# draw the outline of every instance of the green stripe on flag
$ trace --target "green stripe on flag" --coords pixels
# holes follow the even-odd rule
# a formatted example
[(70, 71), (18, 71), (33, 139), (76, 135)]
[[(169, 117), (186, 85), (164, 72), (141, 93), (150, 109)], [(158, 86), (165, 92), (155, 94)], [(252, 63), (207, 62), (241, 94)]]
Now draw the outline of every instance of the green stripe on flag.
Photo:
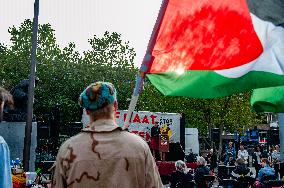
[(171, 72), (152, 74), (147, 74), (147, 76), (151, 82), (159, 91), (165, 95), (170, 96), (185, 96), (195, 98), (212, 98), (221, 97), (261, 87), (276, 86), (284, 85), (284, 75), (279, 75), (271, 73), (259, 71), (253, 71), (249, 72), (243, 76), (238, 78), (231, 78), (225, 77), (213, 71), (199, 71), (193, 70), (191, 71), (187, 71), (180, 75), (175, 72)]
[(284, 86), (282, 86), (278, 87), (264, 88), (259, 89), (255, 89), (252, 94), (250, 104), (251, 102), (251, 107), (252, 111), (259, 112), (272, 112), (283, 113), (284, 111)]

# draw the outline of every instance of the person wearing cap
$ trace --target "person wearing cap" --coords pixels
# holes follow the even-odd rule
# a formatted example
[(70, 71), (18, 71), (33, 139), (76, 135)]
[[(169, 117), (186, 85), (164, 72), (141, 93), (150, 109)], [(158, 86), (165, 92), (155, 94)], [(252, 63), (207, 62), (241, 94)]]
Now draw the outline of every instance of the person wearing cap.
[(118, 107), (115, 87), (111, 83), (105, 82), (96, 82), (87, 87), (81, 94), (79, 98), (79, 103), (86, 111), (91, 121), (86, 128), (82, 129), (81, 133), (68, 139), (60, 148), (56, 159), (54, 177), (52, 183), (52, 187), (61, 188), (92, 188), (96, 187), (109, 188), (115, 187), (120, 188), (132, 188), (153, 187), (158, 188), (163, 187), (155, 161), (147, 144), (142, 138), (123, 129), (115, 123), (115, 113)]

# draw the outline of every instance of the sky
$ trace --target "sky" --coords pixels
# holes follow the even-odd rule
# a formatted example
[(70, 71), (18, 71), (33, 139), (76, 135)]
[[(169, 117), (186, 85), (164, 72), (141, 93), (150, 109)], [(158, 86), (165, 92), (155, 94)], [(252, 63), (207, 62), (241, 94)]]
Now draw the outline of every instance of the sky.
[[(135, 49), (137, 55), (133, 63), (138, 67), (139, 67), (143, 59), (160, 7), (162, 0), (40, 0), (39, 15), (39, 23), (41, 24), (50, 23), (55, 32), (57, 42), (62, 49), (70, 42), (74, 42), (78, 51), (82, 53), (82, 52), (91, 48), (87, 40), (93, 37), (93, 35), (102, 36), (105, 31), (116, 32), (121, 33), (123, 41), (129, 41), (131, 46)], [(34, 0), (0, 0), (0, 42), (10, 46), (10, 36), (8, 32), (8, 28), (14, 25), (17, 27), (26, 19), (32, 19), (34, 14), (33, 9)]]

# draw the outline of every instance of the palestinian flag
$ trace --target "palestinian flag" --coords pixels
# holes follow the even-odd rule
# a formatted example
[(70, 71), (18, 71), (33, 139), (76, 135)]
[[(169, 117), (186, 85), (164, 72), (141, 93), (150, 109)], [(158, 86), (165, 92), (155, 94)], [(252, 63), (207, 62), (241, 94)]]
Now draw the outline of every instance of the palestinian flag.
[(264, 88), (254, 90), (252, 95), (251, 98), (251, 107), (252, 111), (259, 112), (268, 112), (283, 113), (284, 111), (284, 86), (278, 86), (280, 87)]
[[(268, 112), (283, 113), (284, 111), (284, 86), (277, 86), (279, 87), (275, 87), (265, 88), (255, 89), (251, 97), (251, 107), (252, 111), (259, 112)], [(266, 11), (263, 10), (261, 14), (264, 18), (265, 19), (271, 21), (274, 25), (278, 25), (284, 27), (284, 2), (276, 1), (272, 1), (266, 0), (265, 3)], [(268, 9), (270, 8), (271, 10)]]
[[(283, 10), (284, 4), (280, 5), (271, 0), (254, 1), (236, 0), (232, 1), (228, 0), (216, 0), (212, 1), (204, 0), (169, 0), (164, 16), (159, 29), (152, 53), (153, 59), (147, 73), (147, 76), (154, 86), (165, 95), (178, 96), (185, 96), (197, 98), (211, 98), (225, 96), (240, 92), (258, 88), (270, 87), (284, 85), (284, 29), (266, 18), (272, 18), (262, 13), (270, 14), (279, 11), (283, 14)], [(273, 9), (265, 4), (265, 3), (275, 4)], [(283, 16), (279, 18), (284, 20)]]

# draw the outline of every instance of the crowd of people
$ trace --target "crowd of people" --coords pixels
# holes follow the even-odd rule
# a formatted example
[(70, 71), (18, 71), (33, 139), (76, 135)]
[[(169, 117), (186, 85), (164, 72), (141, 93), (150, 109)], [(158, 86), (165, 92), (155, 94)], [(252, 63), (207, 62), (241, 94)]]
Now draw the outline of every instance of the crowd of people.
[[(272, 180), (279, 180), (280, 149), (278, 145), (271, 146), (269, 152), (265, 152), (261, 146), (256, 146), (254, 150), (251, 154), (246, 150), (244, 145), (240, 145), (237, 153), (231, 141), (226, 148), (224, 155), (221, 156), (220, 160), (217, 159), (217, 152), (212, 149), (211, 148), (206, 156), (207, 157), (195, 156), (191, 151), (185, 160), (185, 161), (191, 163), (197, 161), (198, 166), (195, 170), (193, 169), (188, 169), (185, 162), (180, 160), (175, 163), (176, 169), (171, 175), (170, 182), (170, 187), (186, 187), (179, 185), (188, 185), (187, 187), (191, 187), (189, 184), (193, 182), (198, 187), (206, 187), (207, 182), (204, 176), (210, 175), (214, 175), (219, 170), (221, 173), (229, 173), (228, 176), (223, 176), (223, 174), (219, 177), (216, 177), (220, 184), (222, 184), (222, 181), (228, 179), (232, 182), (244, 182), (256, 188), (264, 186), (265, 181)], [(252, 172), (251, 168), (249, 168), (249, 158), (251, 158), (252, 166), (255, 167), (255, 173)], [(228, 172), (228, 170), (221, 172), (221, 166), (230, 167), (232, 170)]]
[[(281, 179), (279, 175), (280, 165), (280, 149), (279, 145), (270, 146), (268, 152), (264, 151), (263, 146), (257, 145), (254, 149), (254, 151), (248, 152), (244, 145), (240, 144), (239, 151), (235, 149), (233, 142), (229, 142), (219, 160), (217, 158), (217, 152), (212, 149), (211, 148), (205, 158), (206, 159), (208, 168), (211, 172), (213, 174), (218, 171), (220, 175), (219, 180), (222, 181), (222, 178), (228, 178), (238, 180), (239, 178), (248, 177), (245, 181), (254, 181), (254, 187), (259, 187), (263, 186), (264, 181), (271, 180), (277, 180)], [(224, 173), (230, 173), (224, 176), (221, 171), (221, 167), (225, 167)], [(255, 173), (252, 173), (249, 162), (255, 169)]]
[(250, 157), (252, 160), (252, 166), (255, 167), (256, 174), (256, 178), (257, 177), (262, 165), (261, 164), (261, 159), (266, 158), (269, 162), (271, 167), (273, 167), (275, 171), (275, 175), (278, 179), (280, 166), (279, 167), (280, 161), (280, 149), (279, 145), (275, 145), (270, 146), (268, 151), (265, 151), (263, 147), (259, 145), (257, 145), (254, 149), (254, 151), (249, 154), (247, 150), (244, 145), (241, 144), (238, 151), (236, 152), (232, 142), (229, 142), (229, 144), (224, 153), (221, 159), (221, 163), (223, 163), (226, 165), (230, 166), (234, 166), (235, 165), (231, 165), (235, 163), (236, 159), (243, 159), (246, 166), (247, 165), (248, 167), (249, 159)]

